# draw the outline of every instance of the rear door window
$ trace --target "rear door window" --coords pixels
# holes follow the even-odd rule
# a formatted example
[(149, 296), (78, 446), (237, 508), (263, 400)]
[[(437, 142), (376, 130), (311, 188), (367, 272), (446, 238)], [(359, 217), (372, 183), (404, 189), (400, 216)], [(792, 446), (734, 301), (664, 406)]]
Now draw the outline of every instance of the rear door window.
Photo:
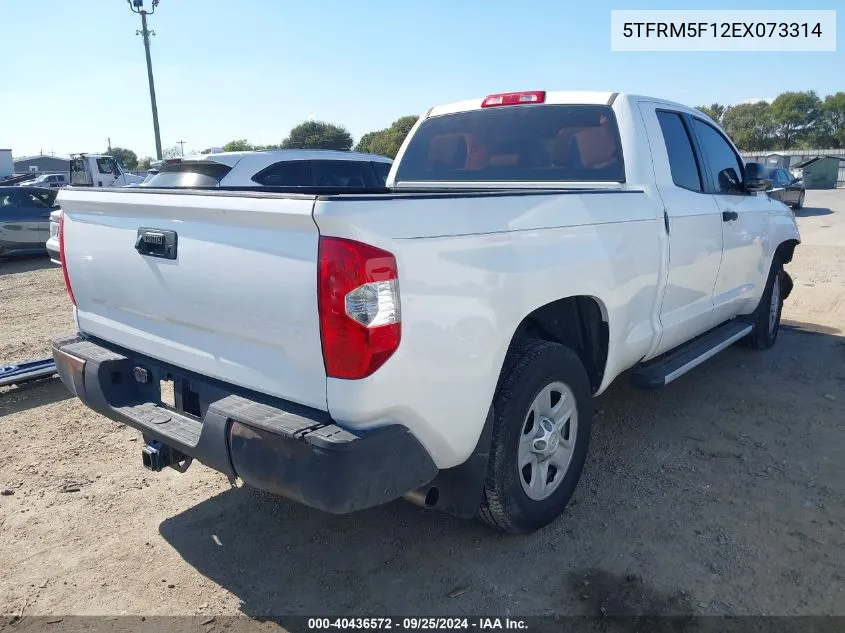
[(311, 168), (311, 161), (284, 161), (273, 164), (259, 172), (251, 179), (262, 186), (287, 187), (308, 187), (313, 186)]
[(691, 141), (681, 116), (675, 112), (658, 111), (657, 114), (668, 156), (672, 178), (675, 185), (696, 192), (702, 192), (702, 183)]
[(594, 181), (625, 182), (622, 151), (615, 115), (611, 107), (598, 105), (518, 105), (495, 107), (433, 117), (423, 121), (411, 139), (397, 170), (396, 182), (420, 181), (451, 182), (496, 181), (516, 182), (545, 181)]
[(163, 188), (197, 188), (218, 187), (222, 178), (232, 169), (228, 166), (212, 161), (187, 161), (163, 166), (161, 170), (143, 183), (144, 187)]

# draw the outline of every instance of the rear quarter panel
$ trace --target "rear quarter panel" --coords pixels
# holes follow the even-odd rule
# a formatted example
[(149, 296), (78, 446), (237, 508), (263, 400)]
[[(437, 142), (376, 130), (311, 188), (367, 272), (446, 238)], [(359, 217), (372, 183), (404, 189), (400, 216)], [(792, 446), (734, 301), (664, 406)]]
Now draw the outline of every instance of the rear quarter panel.
[(586, 295), (597, 298), (609, 323), (610, 351), (602, 389), (622, 370), (634, 364), (647, 350), (653, 335), (653, 312), (658, 290), (662, 247), (662, 207), (651, 190), (592, 193), (571, 193), (489, 196), (358, 198), (319, 200), (315, 206), (315, 219), (322, 235), (344, 237), (369, 243), (394, 253), (398, 262), (402, 315), (402, 340), (398, 350), (383, 367), (367, 379), (352, 381), (327, 379), (327, 404), (334, 419), (353, 428), (364, 428), (396, 421), (406, 425), (428, 449), (441, 469), (463, 463), (477, 442), (511, 338), (520, 322), (533, 310), (565, 296)]

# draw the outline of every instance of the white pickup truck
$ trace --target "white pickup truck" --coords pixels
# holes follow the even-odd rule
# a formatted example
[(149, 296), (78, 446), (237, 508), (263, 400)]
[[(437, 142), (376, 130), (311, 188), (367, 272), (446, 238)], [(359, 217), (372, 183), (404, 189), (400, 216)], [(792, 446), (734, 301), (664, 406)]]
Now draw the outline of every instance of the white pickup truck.
[(140, 184), (144, 181), (144, 177), (138, 176), (124, 171), (114, 157), (106, 155), (95, 155), (82, 153), (71, 155), (70, 166), (70, 184), (74, 186), (83, 186), (103, 188), (117, 187)]
[(784, 269), (800, 239), (792, 212), (765, 194), (767, 169), (756, 163), (744, 164), (732, 143), (710, 119), (694, 109), (660, 99), (615, 93), (533, 91), (501, 94), (436, 107), (423, 114), (403, 145), (382, 190), (347, 193), (329, 188), (215, 187), (231, 168), (208, 157), (197, 188), (63, 189), (59, 247), (79, 332), (53, 342), (54, 355), (64, 384), (90, 407), (144, 434), (143, 462), (149, 469), (186, 468), (193, 459), (249, 484), (333, 513), (351, 512), (402, 497), (464, 517), (478, 516), (503, 532), (530, 532), (557, 518), (575, 489), (587, 452), (594, 398), (625, 370), (642, 388), (662, 387), (736, 341), (764, 350), (777, 340), (782, 303), (793, 285)]

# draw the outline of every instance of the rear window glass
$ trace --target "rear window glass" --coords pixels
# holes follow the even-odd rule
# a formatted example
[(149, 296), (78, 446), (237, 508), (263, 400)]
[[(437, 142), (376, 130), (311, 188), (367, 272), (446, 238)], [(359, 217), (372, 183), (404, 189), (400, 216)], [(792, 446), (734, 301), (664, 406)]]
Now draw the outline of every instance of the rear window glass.
[(158, 188), (215, 187), (219, 186), (220, 180), (232, 169), (228, 166), (211, 161), (198, 161), (194, 162), (183, 162), (165, 166), (156, 174), (146, 180), (143, 184), (145, 186)]
[(311, 164), (310, 161), (282, 161), (269, 166), (255, 175), (252, 180), (257, 183), (264, 186), (287, 187), (305, 187), (312, 186)]
[(374, 188), (383, 186), (383, 182), (379, 183), (369, 161), (329, 161), (315, 160), (312, 164), (312, 172), (314, 185), (320, 187), (346, 188), (355, 189)]
[(605, 181), (624, 182), (624, 165), (615, 115), (610, 107), (594, 105), (525, 105), (509, 107), (497, 107), (434, 117), (423, 122), (411, 140), (397, 170), (396, 182), (419, 181)]
[(384, 187), (392, 165), (393, 164), (384, 162), (373, 162), (372, 165), (380, 181), (379, 185)]

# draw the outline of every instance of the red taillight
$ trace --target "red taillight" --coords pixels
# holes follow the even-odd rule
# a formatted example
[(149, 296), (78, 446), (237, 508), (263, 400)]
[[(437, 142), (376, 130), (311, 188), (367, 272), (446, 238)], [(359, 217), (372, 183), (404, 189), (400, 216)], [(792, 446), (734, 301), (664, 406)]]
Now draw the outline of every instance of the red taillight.
[(545, 91), (523, 91), (521, 92), (504, 93), (491, 95), (485, 98), (480, 106), (483, 108), (499, 106), (545, 103)]
[(61, 213), (59, 220), (59, 232), (58, 236), (59, 242), (59, 253), (62, 266), (63, 275), (67, 291), (73, 304), (76, 305), (75, 299), (69, 279), (68, 275), (68, 271), (66, 263), (64, 241), (64, 213)]
[(392, 254), (372, 246), (343, 238), (321, 237), (319, 245), (318, 292), (322, 348), (327, 375), (334, 378), (359, 379), (370, 375), (385, 363), (399, 346), (401, 333), (397, 262)]

